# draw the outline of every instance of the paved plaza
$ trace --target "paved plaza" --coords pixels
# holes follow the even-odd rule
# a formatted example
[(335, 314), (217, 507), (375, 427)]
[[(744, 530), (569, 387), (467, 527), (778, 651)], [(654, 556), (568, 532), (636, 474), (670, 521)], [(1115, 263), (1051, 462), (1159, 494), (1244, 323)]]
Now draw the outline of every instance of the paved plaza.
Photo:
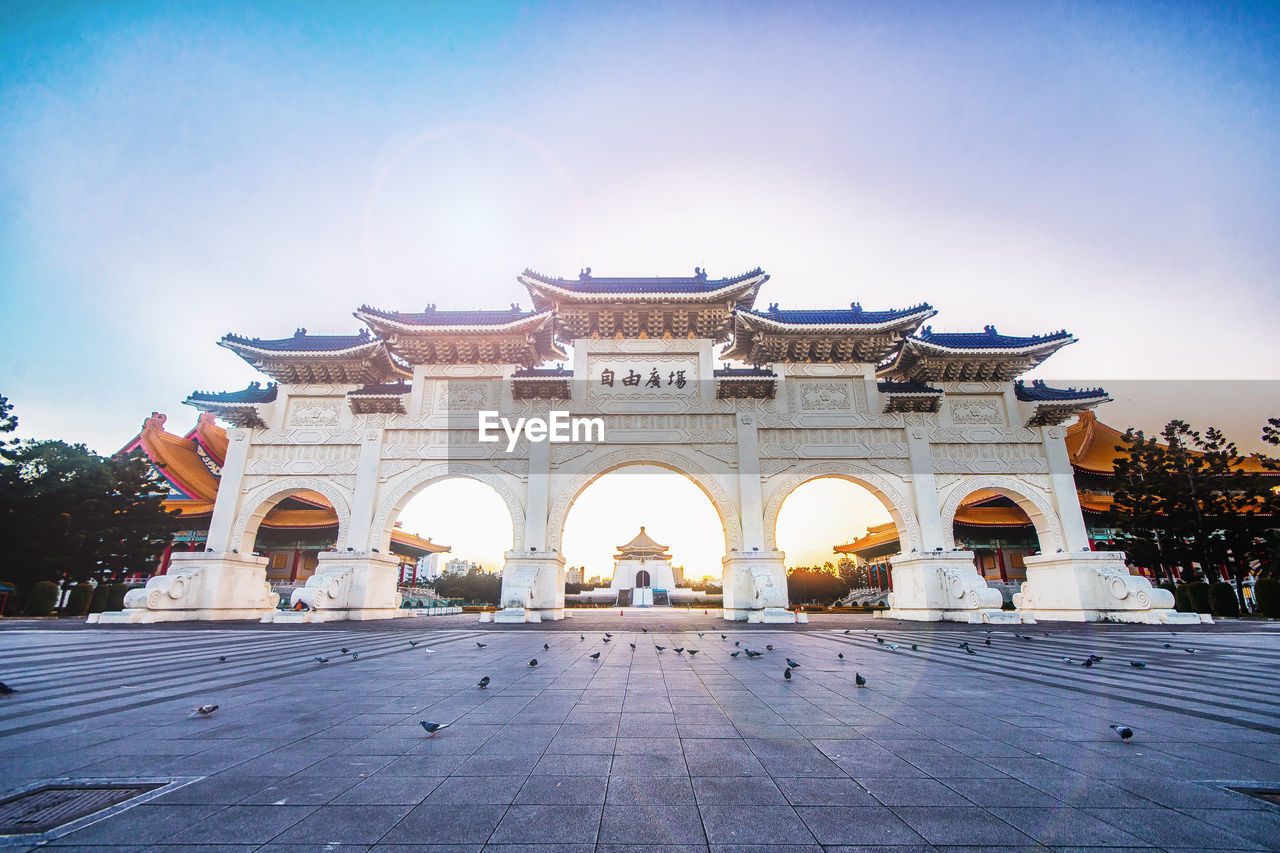
[[(543, 626), (479, 626), (473, 616), (415, 618), (377, 623), (283, 626), (192, 624), (105, 628), (19, 620), (0, 625), (0, 679), (20, 691), (0, 700), (0, 778), (5, 794), (54, 779), (171, 781), (136, 804), (42, 842), (43, 846), (112, 851), (388, 850), (473, 851), (859, 851), (1280, 850), (1280, 809), (1227, 787), (1280, 787), (1280, 625), (1259, 623), (1176, 630), (1112, 625), (1001, 627), (903, 623), (852, 616), (815, 616), (808, 626), (744, 626), (697, 614), (655, 611), (643, 616), (582, 616)], [(431, 739), (418, 724), (423, 719), (453, 724)], [(1135, 741), (1122, 744), (1109, 723), (1132, 725)], [(217, 703), (209, 718), (189, 718), (193, 706)], [(756, 659), (729, 654), (745, 647), (765, 653)], [(1090, 669), (1080, 664), (1092, 653), (1104, 659)], [(786, 657), (801, 664), (785, 681)]]

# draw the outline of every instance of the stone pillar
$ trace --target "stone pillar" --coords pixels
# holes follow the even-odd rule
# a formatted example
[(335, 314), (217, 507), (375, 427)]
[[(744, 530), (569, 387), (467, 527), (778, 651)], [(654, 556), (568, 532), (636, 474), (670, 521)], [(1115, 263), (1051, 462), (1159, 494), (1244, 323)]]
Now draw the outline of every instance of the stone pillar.
[(736, 417), (738, 473), (737, 477), (743, 550), (729, 553), (722, 559), (723, 617), (728, 620), (776, 623), (796, 622), (795, 614), (787, 609), (788, 604), (785, 556), (780, 550), (765, 550), (764, 507), (761, 483), (758, 433), (754, 413), (744, 412)]
[(938, 551), (898, 554), (891, 558), (893, 590), (889, 595), (890, 609), (883, 614), (890, 618), (917, 621), (956, 621), (974, 623), (1017, 623), (1025, 620), (1016, 612), (1001, 610), (1002, 598), (1000, 591), (989, 588), (975, 568), (973, 551)]
[(1130, 574), (1122, 552), (1076, 551), (1025, 557), (1027, 578), (1013, 600), (1019, 611), (1038, 620), (1065, 621), (1109, 621), (1154, 624), (1198, 624), (1212, 621), (1211, 617), (1174, 611), (1174, 595), (1165, 589), (1154, 588), (1147, 578)]
[(125, 595), (123, 610), (90, 615), (87, 621), (101, 624), (260, 619), (264, 612), (274, 609), (279, 599), (265, 579), (267, 558), (225, 553), (199, 552), (176, 552), (166, 575), (150, 577), (145, 588), (132, 590)]
[[(504, 564), (501, 595), (501, 610), (493, 614), (492, 621), (502, 623), (540, 622), (544, 620), (558, 620), (564, 618), (565, 560), (558, 554), (531, 549), (507, 551)], [(490, 621), (487, 613), (482, 616), (481, 621)]]
[(253, 429), (245, 428), (228, 428), (228, 447), (222, 468), (220, 480), (206, 541), (206, 548), (214, 552), (230, 552), (239, 548), (239, 543), (230, 542), (231, 534), (240, 506), (242, 485)]
[(352, 509), (346, 542), (347, 546), (358, 552), (370, 550), (379, 544), (382, 532), (372, 530), (383, 437), (383, 429), (369, 429), (363, 433), (358, 455), (355, 483), (352, 500)]
[(320, 552), (317, 569), (302, 588), (294, 590), (290, 603), (292, 608), (302, 602), (307, 610), (270, 611), (262, 616), (262, 622), (310, 622), (384, 619), (407, 615), (400, 607), (401, 597), (398, 592), (399, 560), (392, 555), (364, 551)]
[(948, 521), (941, 518), (941, 504), (939, 500), (926, 427), (909, 427), (906, 432), (914, 502), (922, 540), (912, 545), (920, 552), (936, 552), (944, 547), (945, 539), (942, 525)]
[(797, 622), (796, 614), (787, 609), (788, 603), (784, 554), (779, 550), (731, 552), (723, 558), (723, 617), (728, 620), (776, 624)]
[[(1042, 437), (1048, 465), (1054, 504), (1059, 516), (1063, 533), (1065, 552), (1072, 553), (1092, 550), (1079, 502), (1079, 497), (1074, 477), (1074, 472), (1065, 444), (1065, 431), (1059, 426), (1041, 426)], [(1048, 543), (1042, 543), (1042, 550), (1047, 550)]]

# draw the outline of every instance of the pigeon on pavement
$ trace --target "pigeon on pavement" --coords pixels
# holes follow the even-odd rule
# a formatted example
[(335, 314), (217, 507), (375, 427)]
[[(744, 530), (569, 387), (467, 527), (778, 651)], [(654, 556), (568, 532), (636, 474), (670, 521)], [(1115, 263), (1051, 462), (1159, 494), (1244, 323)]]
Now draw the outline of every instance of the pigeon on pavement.
[(452, 723), (439, 723), (422, 720), (420, 724), (427, 733), (429, 737), (433, 737), (440, 731), (450, 726)]
[(866, 687), (867, 682), (865, 678), (855, 671), (855, 683), (857, 687), (862, 688)]
[(486, 647), (487, 644), (482, 642), (477, 641), (476, 643), (477, 647), (482, 648)]
[(490, 682), (490, 676), (486, 675), (481, 678), (478, 683), (478, 687), (482, 689), (487, 688)]
[(409, 640), (409, 645), (412, 647), (416, 647), (419, 643), (421, 641), (413, 640)]
[(793, 668), (799, 668), (800, 664), (787, 656), (786, 661), (788, 667)]
[(792, 677), (791, 671), (790, 667), (784, 670), (784, 676), (785, 680), (790, 681)]
[(544, 643), (544, 650), (549, 650), (549, 643)]
[(841, 652), (839, 653), (838, 654), (838, 659), (840, 660), (844, 660), (844, 656), (842, 652)]
[(735, 658), (742, 652), (738, 651), (735, 651), (730, 653), (731, 657)]
[(1138, 669), (1142, 669), (1146, 667), (1146, 663), (1139, 661), (1131, 661), (1130, 666)]
[(313, 659), (317, 662), (323, 664), (329, 661), (328, 657), (321, 656), (317, 656)]
[(214, 713), (218, 708), (219, 706), (215, 704), (206, 704), (194, 708), (189, 715), (191, 717), (208, 717)]
[(593, 660), (598, 660), (600, 656), (601, 653), (598, 651), (589, 655)]
[(528, 665), (531, 667), (536, 667), (538, 664), (538, 659), (534, 658), (530, 660)]
[(1134, 736), (1134, 732), (1132, 728), (1128, 726), (1117, 724), (1111, 724), (1109, 727), (1126, 743), (1130, 742)]
[(16, 692), (16, 689), (11, 687), (5, 683), (0, 680), (0, 695), (8, 696)]

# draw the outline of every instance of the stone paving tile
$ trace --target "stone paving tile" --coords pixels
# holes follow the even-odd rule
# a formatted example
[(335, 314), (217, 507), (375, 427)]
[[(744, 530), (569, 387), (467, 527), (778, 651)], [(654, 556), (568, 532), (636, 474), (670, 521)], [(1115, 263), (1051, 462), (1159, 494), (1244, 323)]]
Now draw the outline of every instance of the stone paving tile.
[(1251, 841), (1222, 827), (1167, 808), (1154, 806), (1143, 809), (1120, 809), (1090, 808), (1085, 811), (1146, 842), (1167, 848), (1263, 850), (1268, 849), (1268, 845)]
[(292, 826), (274, 839), (272, 843), (282, 843), (319, 846), (334, 843), (375, 843), (414, 807), (409, 805), (329, 805), (317, 810)]
[(354, 805), (415, 805), (423, 801), (445, 777), (434, 777), (389, 776), (378, 774), (359, 782), (332, 800), (333, 804)]
[(472, 844), (483, 845), (489, 838), (508, 807), (501, 805), (473, 805), (463, 809), (445, 809), (421, 803), (414, 808), (380, 840), (379, 845), (388, 844)]
[(927, 841), (934, 844), (967, 845), (989, 845), (1030, 844), (1033, 840), (986, 810), (971, 806), (964, 807), (944, 806), (925, 807), (917, 806), (895, 806), (892, 811)]
[(1001, 806), (989, 807), (989, 811), (1030, 838), (1044, 845), (1073, 844), (1083, 846), (1143, 846), (1143, 839), (1122, 831), (1095, 816), (1081, 810), (1060, 806), (1054, 808)]
[(549, 844), (592, 843), (596, 841), (603, 806), (582, 804), (566, 805), (521, 805), (512, 805), (500, 821), (490, 839), (489, 844), (515, 843), (528, 844)]
[(607, 804), (604, 808), (599, 831), (599, 842), (603, 844), (635, 846), (644, 845), (699, 845), (706, 842), (700, 810), (695, 806), (651, 804), (639, 809), (634, 806), (616, 806)]
[(739, 804), (787, 805), (788, 801), (773, 780), (765, 776), (738, 778), (712, 777), (708, 776), (692, 778), (696, 800), (699, 806)]
[(143, 804), (115, 816), (90, 825), (57, 839), (60, 845), (86, 845), (93, 847), (114, 844), (139, 844), (146, 845), (165, 840), (186, 828), (220, 811), (223, 807), (219, 805), (165, 805)]
[(793, 805), (838, 806), (876, 806), (881, 804), (855, 780), (844, 778), (777, 777), (774, 781), (787, 799)]
[(244, 843), (269, 841), (315, 811), (317, 806), (254, 806), (232, 805), (201, 821), (188, 824), (183, 830), (163, 840), (173, 843), (201, 844), (208, 843)]
[(422, 802), (426, 805), (433, 805), (444, 809), (448, 805), (468, 805), (473, 804), (496, 805), (510, 805), (528, 777), (524, 775), (494, 775), (490, 776), (472, 775), (470, 776), (451, 776), (440, 782)]
[(314, 776), (308, 772), (288, 777), (258, 790), (238, 802), (248, 805), (322, 805), (331, 801), (352, 787), (360, 779), (341, 776), (322, 775)]
[(791, 806), (728, 805), (724, 806), (699, 806), (709, 843), (715, 844), (748, 843), (776, 845), (813, 843), (815, 838)]
[(921, 836), (891, 810), (884, 807), (858, 807), (804, 806), (796, 808), (797, 813), (819, 842), (825, 846), (840, 844), (898, 845), (922, 842)]
[(604, 804), (609, 780), (607, 776), (581, 776), (531, 775), (524, 783), (516, 797), (515, 803), (547, 805), (562, 804)]

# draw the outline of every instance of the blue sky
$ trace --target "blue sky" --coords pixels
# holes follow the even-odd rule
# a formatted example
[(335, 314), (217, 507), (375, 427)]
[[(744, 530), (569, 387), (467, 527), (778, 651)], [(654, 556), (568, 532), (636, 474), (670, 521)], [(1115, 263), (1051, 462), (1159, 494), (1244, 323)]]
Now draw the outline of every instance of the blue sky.
[(927, 300), (942, 310), (934, 328), (1037, 332), (1066, 327), (1081, 337), (1037, 374), (1078, 379), (1279, 379), (1280, 251), (1280, 13), (1275, 5), (938, 3), (532, 4), (427, 3), (101, 4), (9, 3), (0, 22), (0, 390), (16, 403), (25, 435), (66, 437), (108, 452), (127, 441), (152, 409), (168, 412), (175, 431), (195, 421), (179, 401), (193, 389), (234, 389), (259, 376), (214, 341), (228, 331), (263, 336), (354, 330), (353, 308), (499, 307), (528, 297), (513, 280), (526, 265), (549, 273), (688, 274), (696, 264), (722, 276), (760, 265), (774, 276), (761, 298), (788, 306), (896, 306)]

